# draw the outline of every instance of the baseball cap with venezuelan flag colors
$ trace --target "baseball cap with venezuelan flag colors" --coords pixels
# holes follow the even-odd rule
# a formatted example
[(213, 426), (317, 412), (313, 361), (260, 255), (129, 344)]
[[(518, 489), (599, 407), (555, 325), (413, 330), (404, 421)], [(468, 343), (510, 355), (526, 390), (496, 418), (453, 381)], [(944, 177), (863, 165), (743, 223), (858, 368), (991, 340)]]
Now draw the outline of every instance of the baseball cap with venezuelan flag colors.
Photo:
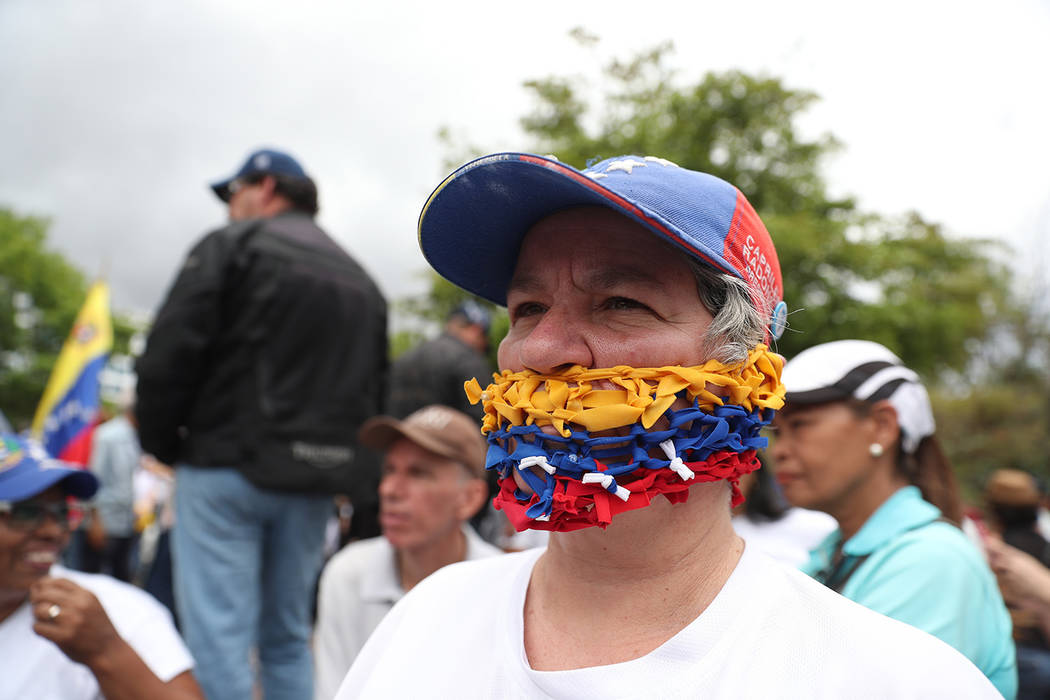
[(504, 306), (523, 237), (540, 219), (568, 208), (592, 205), (607, 207), (631, 219), (700, 262), (746, 281), (754, 304), (767, 320), (770, 337), (779, 339), (787, 318), (780, 267), (771, 237), (745, 196), (734, 186), (714, 176), (682, 168), (669, 161), (654, 157), (622, 156), (601, 161), (581, 171), (559, 162), (555, 157), (515, 153), (499, 153), (474, 160), (449, 175), (431, 195), (420, 214), (418, 234), (421, 248), (430, 265), (449, 281), (485, 299)]
[(99, 486), (95, 476), (91, 473), (50, 457), (38, 442), (11, 434), (2, 434), (0, 438), (0, 502), (14, 503), (28, 499), (58, 484), (70, 495), (82, 500), (92, 497)]

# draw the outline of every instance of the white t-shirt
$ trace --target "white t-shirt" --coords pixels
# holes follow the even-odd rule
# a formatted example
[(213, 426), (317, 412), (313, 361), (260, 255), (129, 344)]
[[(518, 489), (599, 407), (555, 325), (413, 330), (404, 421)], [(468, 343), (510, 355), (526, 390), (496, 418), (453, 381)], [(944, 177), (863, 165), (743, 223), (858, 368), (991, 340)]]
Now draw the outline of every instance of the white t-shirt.
[(778, 520), (752, 520), (745, 515), (739, 515), (732, 518), (732, 522), (735, 532), (748, 543), (778, 561), (796, 568), (800, 567), (808, 561), (810, 552), (839, 526), (833, 517), (822, 512), (792, 507)]
[(964, 656), (930, 635), (859, 606), (748, 546), (731, 576), (709, 607), (686, 628), (645, 657), (621, 663), (566, 671), (538, 672), (529, 668), (523, 645), (523, 605), (531, 571), (542, 549), (446, 567), (416, 587), (387, 616), (363, 649), (336, 696), (339, 700), (383, 698), (564, 698), (568, 699), (801, 698), (896, 700), (904, 698), (1000, 698), (993, 686)]
[[(95, 677), (86, 666), (73, 662), (52, 642), (38, 635), (32, 630), (33, 618), (28, 601), (0, 623), (0, 698), (25, 700), (95, 700), (102, 697)], [(54, 565), (51, 572), (52, 577), (68, 579), (93, 593), (101, 603), (116, 630), (158, 677), (166, 682), (193, 667), (193, 660), (174, 627), (169, 611), (146, 592), (107, 576), (77, 572)]]
[[(315, 700), (331, 700), (354, 660), (372, 632), (391, 609), (406, 594), (401, 585), (393, 548), (385, 537), (377, 537), (349, 544), (332, 557), (323, 570), (319, 585), (318, 610), (314, 649), (315, 671)], [(462, 530), (466, 538), (466, 561), (499, 555), (503, 552), (480, 538), (469, 525), (464, 525)]]

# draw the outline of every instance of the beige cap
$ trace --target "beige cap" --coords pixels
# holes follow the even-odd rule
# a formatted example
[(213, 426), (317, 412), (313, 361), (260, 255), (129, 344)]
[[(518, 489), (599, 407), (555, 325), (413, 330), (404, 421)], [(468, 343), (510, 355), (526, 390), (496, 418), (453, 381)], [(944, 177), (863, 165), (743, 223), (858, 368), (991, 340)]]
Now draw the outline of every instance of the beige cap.
[(381, 451), (385, 450), (396, 440), (403, 437), (434, 453), (461, 463), (479, 478), (483, 478), (485, 469), (487, 445), (480, 431), (480, 425), (464, 413), (446, 406), (434, 404), (420, 409), (400, 421), (390, 416), (376, 416), (363, 423), (358, 435), (360, 442), (367, 447)]
[(1039, 504), (1041, 497), (1038, 486), (1033, 476), (1025, 471), (1013, 469), (999, 469), (994, 471), (987, 481), (984, 492), (986, 500), (990, 503), (1004, 506), (1025, 507), (1035, 506)]

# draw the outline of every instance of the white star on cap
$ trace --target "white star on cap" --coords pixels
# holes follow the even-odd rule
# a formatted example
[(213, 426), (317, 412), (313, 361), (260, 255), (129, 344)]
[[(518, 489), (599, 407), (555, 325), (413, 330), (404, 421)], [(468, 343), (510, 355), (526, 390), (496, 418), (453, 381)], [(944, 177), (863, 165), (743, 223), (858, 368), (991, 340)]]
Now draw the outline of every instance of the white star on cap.
[(664, 166), (679, 167), (677, 164), (670, 161), (666, 159), (661, 158), (652, 156), (646, 156), (644, 161), (656, 163)]
[(614, 171), (623, 171), (629, 174), (631, 174), (634, 167), (646, 167), (646, 163), (640, 161), (629, 159), (614, 161), (608, 165), (605, 172), (610, 173)]

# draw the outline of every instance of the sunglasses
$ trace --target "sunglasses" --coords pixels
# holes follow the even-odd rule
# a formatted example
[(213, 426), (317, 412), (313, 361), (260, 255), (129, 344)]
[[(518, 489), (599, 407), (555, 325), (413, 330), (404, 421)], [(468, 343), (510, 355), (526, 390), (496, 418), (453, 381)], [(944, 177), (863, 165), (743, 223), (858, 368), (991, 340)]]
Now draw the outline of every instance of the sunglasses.
[(35, 501), (30, 500), (13, 503), (0, 502), (0, 516), (5, 516), (1, 519), (11, 528), (26, 532), (38, 529), (49, 515), (60, 526), (67, 529), (73, 528), (79, 523), (81, 512), (79, 508), (71, 507), (67, 502)]
[(263, 178), (256, 176), (246, 176), (246, 177), (234, 179), (227, 186), (227, 191), (231, 197), (238, 192), (248, 187), (257, 185), (261, 183)]
[(239, 179), (235, 179), (227, 185), (227, 191), (231, 197), (235, 194), (249, 184), (244, 181)]

